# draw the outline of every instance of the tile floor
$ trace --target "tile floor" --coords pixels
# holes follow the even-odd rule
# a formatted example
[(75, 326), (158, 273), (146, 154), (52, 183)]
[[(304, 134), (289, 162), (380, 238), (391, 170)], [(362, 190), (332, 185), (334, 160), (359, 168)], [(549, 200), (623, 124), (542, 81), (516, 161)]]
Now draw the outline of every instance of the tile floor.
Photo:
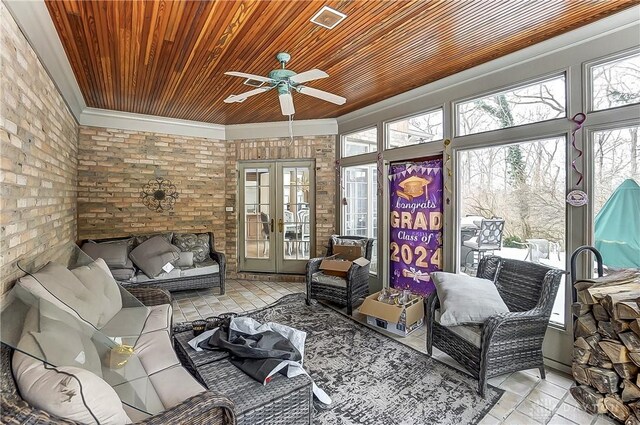
[[(530, 370), (508, 374), (490, 379), (489, 383), (505, 390), (504, 395), (488, 414), (480, 421), (480, 425), (531, 425), (542, 424), (559, 425), (563, 424), (598, 425), (616, 424), (612, 420), (602, 415), (591, 415), (580, 409), (568, 391), (573, 382), (570, 376), (547, 368), (547, 380), (541, 380), (537, 370)], [(225, 295), (218, 295), (216, 290), (183, 291), (174, 294), (174, 323), (194, 320), (226, 312), (238, 312), (249, 311), (269, 305), (285, 295), (305, 291), (304, 283), (278, 282), (269, 282), (228, 279)], [(418, 350), (425, 352), (425, 327), (417, 330), (410, 337), (402, 338), (389, 335)], [(452, 358), (434, 348), (435, 358), (454, 367), (461, 368)], [(354, 318), (363, 322), (363, 317), (355, 313)]]

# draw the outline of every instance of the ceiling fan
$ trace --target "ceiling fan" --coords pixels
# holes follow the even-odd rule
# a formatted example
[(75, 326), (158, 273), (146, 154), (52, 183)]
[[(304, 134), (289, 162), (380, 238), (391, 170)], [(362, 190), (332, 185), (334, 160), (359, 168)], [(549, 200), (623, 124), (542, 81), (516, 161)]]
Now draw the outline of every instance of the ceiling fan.
[(297, 92), (339, 105), (346, 103), (346, 98), (325, 91), (301, 85), (306, 82), (328, 77), (328, 74), (318, 69), (314, 69), (298, 74), (291, 70), (286, 69), (286, 65), (289, 61), (291, 57), (288, 53), (281, 52), (276, 55), (276, 58), (281, 65), (281, 69), (275, 69), (270, 72), (267, 77), (235, 71), (225, 72), (226, 75), (246, 78), (245, 84), (255, 87), (255, 89), (238, 95), (231, 95), (224, 100), (225, 103), (243, 102), (250, 97), (277, 88), (282, 114), (290, 116), (295, 113), (292, 95), (293, 89)]

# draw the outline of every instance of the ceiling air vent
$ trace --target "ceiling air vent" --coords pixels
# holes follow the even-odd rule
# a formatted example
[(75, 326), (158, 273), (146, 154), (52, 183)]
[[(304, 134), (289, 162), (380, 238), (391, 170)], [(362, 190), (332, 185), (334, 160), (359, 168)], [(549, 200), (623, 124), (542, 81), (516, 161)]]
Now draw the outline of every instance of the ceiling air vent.
[(332, 29), (348, 16), (327, 6), (324, 6), (312, 17), (311, 22), (312, 22), (328, 29)]

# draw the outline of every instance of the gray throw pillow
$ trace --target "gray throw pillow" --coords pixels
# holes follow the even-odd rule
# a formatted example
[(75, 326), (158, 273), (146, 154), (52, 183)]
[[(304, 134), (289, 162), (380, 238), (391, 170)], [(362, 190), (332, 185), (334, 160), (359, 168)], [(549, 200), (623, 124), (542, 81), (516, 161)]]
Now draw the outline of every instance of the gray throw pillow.
[(173, 244), (179, 248), (183, 252), (193, 252), (193, 262), (201, 262), (209, 258), (210, 249), (209, 236), (207, 233), (199, 234), (185, 233), (181, 234), (176, 232), (173, 239)]
[(129, 239), (124, 239), (126, 240), (113, 241), (97, 243), (98, 242), (89, 241), (83, 244), (81, 248), (86, 254), (94, 260), (95, 260), (101, 257), (110, 268), (127, 268), (130, 264), (128, 257), (129, 249)]
[(431, 272), (431, 278), (435, 285), (440, 305), (441, 314), (439, 323), (443, 326), (455, 326), (465, 324), (482, 324), (489, 318), (497, 314), (509, 312), (508, 308), (502, 299), (493, 282), (489, 280), (463, 275), (444, 272)]
[(150, 239), (154, 237), (159, 236), (163, 237), (168, 243), (171, 243), (173, 238), (173, 232), (169, 232), (165, 233), (149, 234), (140, 235), (136, 235), (132, 237), (134, 242), (134, 246), (137, 246)]
[(188, 267), (193, 267), (194, 263), (194, 256), (193, 252), (189, 251), (190, 252), (179, 252), (179, 258), (174, 264), (174, 266), (187, 268)]
[(180, 257), (173, 246), (162, 236), (156, 236), (147, 240), (134, 249), (129, 255), (134, 264), (144, 272), (149, 278), (153, 278), (163, 272), (163, 268), (166, 264), (175, 262)]

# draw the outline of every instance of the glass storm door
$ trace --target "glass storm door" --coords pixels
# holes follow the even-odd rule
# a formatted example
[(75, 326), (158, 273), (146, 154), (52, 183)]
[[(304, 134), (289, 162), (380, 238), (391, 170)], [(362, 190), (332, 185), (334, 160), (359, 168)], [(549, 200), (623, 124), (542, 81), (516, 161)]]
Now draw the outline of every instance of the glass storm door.
[(315, 209), (313, 196), (315, 192), (314, 165), (312, 161), (273, 161), (271, 162), (247, 162), (239, 164), (240, 226), (239, 238), (240, 270), (270, 273), (304, 273), (306, 264), (314, 247)]

